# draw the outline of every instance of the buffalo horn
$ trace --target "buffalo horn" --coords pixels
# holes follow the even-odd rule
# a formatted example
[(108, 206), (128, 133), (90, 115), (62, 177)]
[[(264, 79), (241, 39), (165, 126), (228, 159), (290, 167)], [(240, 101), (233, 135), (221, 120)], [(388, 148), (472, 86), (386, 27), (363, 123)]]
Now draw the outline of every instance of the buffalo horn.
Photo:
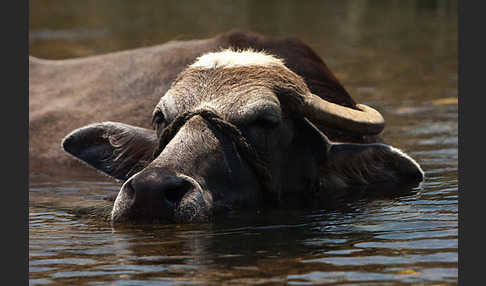
[(310, 92), (310, 96), (306, 96), (304, 107), (305, 116), (317, 125), (320, 125), (330, 127), (357, 134), (366, 135), (375, 135), (381, 132), (384, 128), (385, 121), (381, 114), (376, 110), (364, 104), (357, 104), (356, 106), (359, 110), (353, 109), (329, 102)]

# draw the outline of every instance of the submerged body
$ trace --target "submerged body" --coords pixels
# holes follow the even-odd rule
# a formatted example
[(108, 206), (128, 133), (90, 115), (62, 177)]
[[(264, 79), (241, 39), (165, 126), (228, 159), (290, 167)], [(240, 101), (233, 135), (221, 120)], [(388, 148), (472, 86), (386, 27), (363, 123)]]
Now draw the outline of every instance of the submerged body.
[[(46, 164), (49, 160), (58, 164), (72, 164), (63, 154), (47, 155), (32, 148), (52, 148), (36, 132), (47, 132), (49, 121), (60, 129), (51, 139), (58, 139), (64, 128), (76, 129), (64, 138), (63, 147), (67, 152), (91, 166), (124, 182), (111, 210), (111, 221), (118, 222), (137, 220), (160, 221), (206, 221), (217, 214), (230, 209), (261, 206), (296, 196), (309, 197), (332, 190), (389, 182), (398, 183), (423, 180), (423, 171), (414, 160), (396, 148), (383, 144), (378, 135), (384, 126), (383, 117), (372, 108), (356, 104), (318, 56), (306, 45), (295, 39), (275, 39), (256, 34), (240, 32), (231, 32), (206, 40), (170, 43), (157, 47), (50, 64), (32, 58), (31, 97), (35, 97), (31, 106), (31, 159)], [(45, 106), (38, 108), (49, 96), (56, 97), (65, 109)], [(100, 72), (97, 79), (87, 72), (99, 66), (108, 74)], [(55, 81), (61, 79), (74, 81), (71, 94), (66, 94), (69, 84)], [(48, 76), (51, 69), (51, 78), (39, 83), (40, 75)], [(74, 75), (72, 79), (67, 78), (71, 69)], [(52, 72), (56, 68), (65, 74)], [(154, 128), (146, 128), (151, 121)]]

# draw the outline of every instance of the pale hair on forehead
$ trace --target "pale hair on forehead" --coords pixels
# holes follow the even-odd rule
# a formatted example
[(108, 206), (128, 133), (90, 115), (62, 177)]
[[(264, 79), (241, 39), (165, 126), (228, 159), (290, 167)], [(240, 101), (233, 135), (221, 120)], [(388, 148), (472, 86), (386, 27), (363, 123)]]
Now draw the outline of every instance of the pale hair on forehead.
[(209, 69), (216, 68), (228, 68), (246, 66), (284, 66), (283, 60), (275, 57), (262, 51), (255, 51), (251, 49), (241, 50), (235, 50), (230, 48), (216, 52), (207, 53), (199, 57), (190, 67)]

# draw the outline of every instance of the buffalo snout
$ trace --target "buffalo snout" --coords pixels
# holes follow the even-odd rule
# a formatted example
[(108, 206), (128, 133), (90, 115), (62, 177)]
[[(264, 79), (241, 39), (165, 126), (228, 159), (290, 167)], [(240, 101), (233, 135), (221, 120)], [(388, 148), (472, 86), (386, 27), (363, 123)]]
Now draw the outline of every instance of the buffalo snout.
[(121, 189), (116, 200), (112, 215), (113, 221), (130, 220), (137, 220), (141, 219), (146, 220), (173, 220), (175, 211), (181, 204), (185, 195), (197, 188), (189, 180), (168, 170), (160, 168), (149, 168), (138, 173), (127, 180)]

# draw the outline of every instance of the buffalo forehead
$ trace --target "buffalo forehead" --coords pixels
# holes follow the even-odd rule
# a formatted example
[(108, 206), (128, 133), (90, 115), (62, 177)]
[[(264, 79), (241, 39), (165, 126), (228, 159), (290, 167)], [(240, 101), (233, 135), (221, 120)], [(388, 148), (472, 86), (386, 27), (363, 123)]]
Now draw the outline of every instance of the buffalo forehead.
[[(168, 120), (173, 120), (176, 116), (188, 111), (207, 108), (217, 111), (223, 115), (232, 117), (244, 114), (250, 109), (255, 109), (258, 105), (261, 109), (268, 107), (278, 107), (280, 103), (273, 90), (268, 84), (261, 84), (261, 82), (239, 82), (234, 77), (232, 83), (222, 80), (221, 86), (216, 82), (208, 83), (208, 81), (215, 81), (219, 79), (207, 78), (197, 81), (193, 78), (189, 79), (182, 79), (168, 91), (160, 101), (158, 106), (164, 113)], [(233, 77), (232, 74), (227, 76)]]
[(280, 103), (275, 92), (282, 90), (290, 90), (297, 96), (301, 96), (309, 91), (303, 79), (288, 69), (281, 60), (265, 53), (248, 50), (242, 51), (225, 50), (220, 52), (206, 54), (197, 59), (196, 62), (179, 74), (168, 91), (159, 103), (159, 107), (165, 114), (166, 118), (170, 121), (183, 112), (200, 109), (213, 109), (229, 119), (235, 119), (249, 113), (253, 115), (252, 111), (265, 110), (265, 108), (256, 108), (250, 106), (271, 106), (270, 110), (279, 109)]

